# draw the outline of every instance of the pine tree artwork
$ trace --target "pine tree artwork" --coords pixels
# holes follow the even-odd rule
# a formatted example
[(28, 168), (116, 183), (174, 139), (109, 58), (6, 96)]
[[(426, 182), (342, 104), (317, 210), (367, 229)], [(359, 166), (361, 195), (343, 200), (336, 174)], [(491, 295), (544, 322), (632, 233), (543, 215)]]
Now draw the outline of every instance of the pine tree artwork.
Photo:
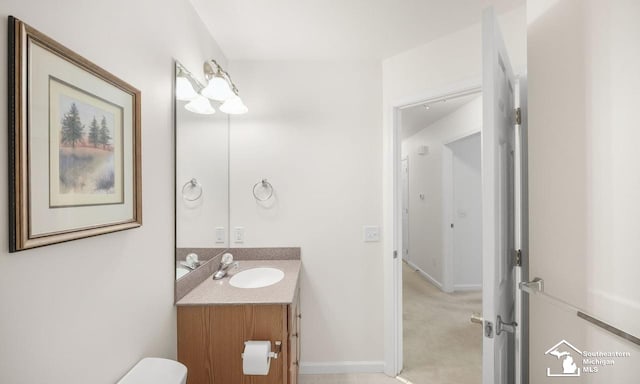
[(70, 87), (65, 84), (52, 82), (52, 86), (58, 93), (56, 109), (59, 117), (58, 123), (51, 124), (51, 129), (58, 132), (51, 137), (58, 137), (51, 144), (51, 156), (57, 158), (51, 160), (52, 168), (51, 179), (55, 179), (50, 188), (50, 207), (57, 207), (100, 204), (119, 204), (123, 202), (122, 163), (122, 144), (115, 135), (122, 119), (122, 110), (92, 95)]
[(77, 142), (78, 143), (82, 141), (83, 137), (84, 126), (81, 122), (78, 109), (76, 103), (72, 103), (69, 111), (64, 116), (62, 120), (61, 142), (64, 144), (70, 145), (74, 148)]
[(89, 143), (94, 146), (92, 147), (97, 147), (99, 143), (100, 134), (99, 130), (100, 130), (96, 119), (95, 116), (94, 116), (89, 129), (89, 136), (88, 134)]
[(101, 122), (101, 124), (99, 132), (98, 142), (103, 146), (103, 149), (107, 147), (108, 146), (111, 139), (107, 125), (106, 119), (103, 115)]

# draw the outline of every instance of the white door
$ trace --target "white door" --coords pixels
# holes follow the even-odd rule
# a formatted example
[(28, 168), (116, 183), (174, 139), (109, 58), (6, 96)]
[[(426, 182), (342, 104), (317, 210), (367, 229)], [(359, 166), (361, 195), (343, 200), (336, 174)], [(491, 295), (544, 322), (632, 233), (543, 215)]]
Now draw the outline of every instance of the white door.
[[(515, 285), (517, 288), (519, 283), (529, 281), (528, 262), (528, 180), (527, 173), (528, 166), (527, 159), (528, 147), (527, 136), (527, 79), (525, 75), (519, 77), (516, 95), (516, 108), (521, 110), (520, 119), (516, 124), (515, 155), (515, 249), (520, 250), (520, 266), (516, 266), (514, 271)], [(528, 383), (529, 372), (528, 355), (529, 336), (528, 323), (528, 294), (516, 288), (515, 297), (515, 320), (517, 324), (515, 335), (515, 384), (523, 384)]]
[(408, 158), (403, 158), (401, 168), (402, 186), (402, 238), (402, 258), (407, 261), (409, 261), (409, 200), (409, 181)]
[(513, 275), (514, 227), (514, 161), (515, 113), (514, 108), (515, 82), (505, 45), (492, 8), (483, 11), (482, 37), (483, 41), (483, 107), (482, 162), (483, 262), (483, 384), (512, 384), (515, 380), (515, 345), (512, 327), (502, 323), (512, 323), (514, 316), (515, 279)]

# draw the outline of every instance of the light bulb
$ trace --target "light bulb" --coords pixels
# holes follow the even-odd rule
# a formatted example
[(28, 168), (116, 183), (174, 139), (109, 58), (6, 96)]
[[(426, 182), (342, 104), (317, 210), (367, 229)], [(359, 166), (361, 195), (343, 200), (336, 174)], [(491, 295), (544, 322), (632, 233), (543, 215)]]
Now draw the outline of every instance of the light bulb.
[(224, 101), (233, 96), (234, 94), (227, 80), (223, 78), (218, 76), (213, 76), (208, 82), (207, 86), (201, 91), (201, 95), (213, 100), (220, 101)]
[(220, 110), (225, 113), (230, 114), (243, 114), (248, 112), (248, 108), (244, 104), (239, 96), (235, 95), (228, 99), (220, 106)]
[(215, 113), (215, 109), (211, 105), (208, 99), (198, 94), (195, 98), (185, 105), (185, 109), (193, 113), (209, 115)]
[(184, 101), (190, 101), (196, 98), (198, 95), (190, 82), (186, 77), (182, 76), (178, 76), (176, 79), (176, 88), (175, 92), (177, 100)]

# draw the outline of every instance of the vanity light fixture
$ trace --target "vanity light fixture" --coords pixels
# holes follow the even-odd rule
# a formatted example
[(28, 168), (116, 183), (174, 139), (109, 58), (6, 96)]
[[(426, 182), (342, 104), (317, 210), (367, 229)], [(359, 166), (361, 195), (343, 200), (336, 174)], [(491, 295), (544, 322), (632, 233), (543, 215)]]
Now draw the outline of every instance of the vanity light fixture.
[(204, 86), (186, 69), (180, 63), (176, 62), (176, 72), (175, 95), (176, 99), (180, 101), (188, 101), (185, 107), (188, 111), (199, 114), (205, 114), (210, 115), (216, 112), (210, 100), (216, 101), (215, 105), (220, 105), (219, 110), (228, 114), (243, 114), (249, 111), (238, 95), (238, 90), (228, 74), (215, 60), (211, 59), (204, 63), (204, 73), (208, 84)]
[(176, 83), (176, 99), (182, 101), (190, 101), (196, 98), (198, 95), (194, 88), (189, 75), (184, 68), (180, 65), (177, 66)]
[(216, 111), (212, 106), (209, 100), (203, 96), (197, 94), (195, 98), (185, 105), (185, 109), (193, 113), (209, 115), (214, 114)]
[(217, 101), (224, 101), (231, 97), (234, 94), (229, 84), (226, 79), (218, 75), (213, 75), (208, 81), (208, 83), (206, 87), (202, 89), (201, 94), (202, 95), (210, 99)]
[(248, 112), (248, 109), (239, 97), (237, 88), (231, 79), (229, 74), (214, 60), (210, 59), (204, 63), (204, 69), (205, 77), (208, 82), (207, 86), (201, 90), (200, 94), (210, 99), (223, 102), (219, 110), (228, 114), (242, 114)]
[(246, 106), (242, 101), (240, 97), (234, 94), (234, 95), (225, 101), (220, 107), (220, 111), (229, 114), (243, 114), (248, 112), (248, 108)]

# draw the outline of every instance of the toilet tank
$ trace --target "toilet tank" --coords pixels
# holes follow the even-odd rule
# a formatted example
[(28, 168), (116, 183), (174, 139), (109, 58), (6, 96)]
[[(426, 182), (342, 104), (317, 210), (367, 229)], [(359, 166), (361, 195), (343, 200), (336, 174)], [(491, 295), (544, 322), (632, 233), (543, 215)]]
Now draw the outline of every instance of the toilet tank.
[(187, 368), (182, 364), (172, 360), (161, 358), (143, 358), (116, 384), (185, 384), (187, 376)]

